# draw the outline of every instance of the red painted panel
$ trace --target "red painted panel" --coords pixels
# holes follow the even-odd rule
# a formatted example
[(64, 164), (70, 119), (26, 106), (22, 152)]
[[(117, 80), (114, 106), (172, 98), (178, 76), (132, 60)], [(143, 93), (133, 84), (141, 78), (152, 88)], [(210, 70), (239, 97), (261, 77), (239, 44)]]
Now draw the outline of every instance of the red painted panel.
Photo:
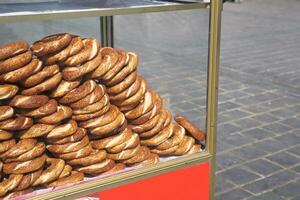
[(125, 185), (119, 187), (104, 191), (99, 194), (101, 200), (196, 200), (209, 200), (209, 163), (204, 163), (171, 172), (157, 176), (133, 183)]

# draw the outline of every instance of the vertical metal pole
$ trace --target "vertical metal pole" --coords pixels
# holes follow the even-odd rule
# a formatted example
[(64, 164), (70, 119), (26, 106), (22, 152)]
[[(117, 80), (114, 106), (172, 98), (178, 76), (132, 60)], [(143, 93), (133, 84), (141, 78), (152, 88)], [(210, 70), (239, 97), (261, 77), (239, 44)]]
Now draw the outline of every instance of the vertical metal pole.
[(207, 146), (208, 152), (213, 156), (210, 160), (210, 200), (214, 200), (215, 188), (215, 180), (216, 158), (216, 148), (217, 126), (217, 118), (218, 96), (219, 63), (220, 49), (221, 27), (221, 14), (223, 3), (222, 5), (222, 0), (211, 0), (210, 7), (210, 17), (209, 40), (209, 51), (208, 70), (208, 74), (207, 109)]
[(100, 17), (100, 24), (101, 42), (101, 46), (106, 47), (114, 47), (114, 37), (113, 20), (113, 16), (104, 16)]

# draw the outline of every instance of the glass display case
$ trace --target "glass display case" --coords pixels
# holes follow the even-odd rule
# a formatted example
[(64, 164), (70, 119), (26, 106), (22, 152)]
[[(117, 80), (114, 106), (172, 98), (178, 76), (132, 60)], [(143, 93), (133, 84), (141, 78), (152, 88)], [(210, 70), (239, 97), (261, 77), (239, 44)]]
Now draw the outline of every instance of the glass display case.
[[(129, 54), (138, 56), (137, 72), (146, 82), (149, 92), (154, 91), (163, 99), (163, 106), (171, 112), (173, 117), (177, 115), (183, 115), (199, 128), (205, 135), (205, 139), (194, 140), (193, 145), (197, 144), (201, 146), (199, 152), (182, 155), (162, 154), (157, 164), (131, 166), (119, 171), (109, 174), (100, 174), (96, 176), (86, 176), (81, 182), (55, 188), (48, 188), (38, 187), (33, 191), (17, 197), (21, 199), (73, 199), (88, 196), (104, 199), (116, 199), (125, 198), (124, 195), (134, 195), (137, 189), (145, 196), (138, 196), (130, 199), (162, 199), (173, 190), (187, 186), (191, 190), (186, 190), (189, 194), (183, 198), (188, 199), (201, 197), (201, 199), (214, 199), (216, 144), (217, 113), (220, 40), (220, 27), (222, 4), (222, 0), (200, 1), (179, 1), (125, 0), (109, 1), (89, 0), (85, 1), (73, 0), (56, 1), (33, 3), (16, 3), (2, 4), (0, 8), (0, 20), (1, 24), (0, 37), (0, 45), (16, 40), (25, 40), (31, 44), (45, 36), (57, 33), (68, 33), (86, 38), (96, 38), (102, 47), (112, 47), (116, 49), (123, 49)], [(165, 192), (149, 193), (154, 184)], [(110, 89), (110, 82), (99, 80), (98, 84), (102, 84)], [(167, 196), (174, 199), (181, 198), (179, 193)], [(156, 152), (155, 148), (150, 145), (149, 150)], [(112, 104), (115, 97), (109, 96)], [(128, 125), (134, 126), (128, 118)], [(147, 144), (147, 137), (141, 139)]]

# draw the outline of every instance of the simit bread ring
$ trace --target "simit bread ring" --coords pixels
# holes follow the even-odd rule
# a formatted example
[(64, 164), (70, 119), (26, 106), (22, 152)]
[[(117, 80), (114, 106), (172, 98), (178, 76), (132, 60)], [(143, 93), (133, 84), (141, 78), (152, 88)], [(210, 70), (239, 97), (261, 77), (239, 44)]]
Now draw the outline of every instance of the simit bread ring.
[(105, 81), (105, 82), (107, 86), (112, 86), (117, 84), (124, 80), (129, 74), (136, 70), (138, 63), (138, 57), (135, 53), (131, 52), (128, 52), (129, 57), (129, 61), (127, 66), (126, 66), (119, 72), (113, 77), (109, 80)]
[(59, 71), (59, 66), (55, 64), (54, 65), (46, 66), (40, 71), (34, 74), (23, 80), (22, 81), (22, 85), (26, 87), (32, 87), (40, 83), (47, 78), (48, 78), (58, 73)]
[(185, 129), (179, 125), (175, 124), (174, 123), (174, 127), (173, 136), (164, 142), (157, 146), (155, 148), (159, 150), (165, 150), (177, 145), (179, 145), (183, 140), (185, 136)]
[(51, 144), (62, 144), (76, 142), (80, 141), (86, 134), (87, 131), (83, 128), (78, 128), (76, 132), (73, 134), (69, 136), (59, 139), (47, 139), (47, 142)]
[(126, 89), (124, 90), (120, 93), (116, 95), (110, 95), (110, 100), (113, 102), (123, 101), (128, 98), (135, 94), (136, 94), (139, 89), (141, 85), (141, 79), (139, 78), (137, 78), (135, 82), (130, 86)]
[(137, 133), (142, 133), (150, 130), (155, 127), (156, 123), (157, 124), (160, 117), (160, 116), (158, 113), (157, 115), (150, 119), (146, 122), (144, 124), (138, 125), (135, 126), (135, 125), (132, 126), (132, 130)]
[(73, 120), (69, 120), (67, 123), (60, 125), (56, 127), (49, 132), (46, 137), (48, 139), (58, 139), (67, 137), (74, 134), (77, 130), (78, 127), (76, 122)]
[(177, 148), (178, 150), (179, 145), (175, 145), (177, 146), (174, 146), (170, 148), (163, 150), (159, 150), (155, 148), (155, 147), (151, 149), (151, 152), (157, 154), (161, 156), (172, 155), (176, 150)]
[(109, 104), (109, 99), (107, 95), (105, 94), (101, 100), (92, 104), (89, 105), (83, 108), (77, 109), (73, 109), (73, 114), (75, 115), (84, 114), (93, 113), (101, 110), (106, 106)]
[(17, 83), (42, 69), (42, 62), (37, 59), (32, 59), (30, 63), (20, 68), (1, 75), (0, 77), (0, 81), (10, 83)]
[(81, 149), (86, 146), (89, 142), (89, 140), (88, 136), (85, 136), (83, 139), (77, 142), (70, 143), (66, 143), (61, 145), (47, 145), (47, 149), (52, 153), (57, 154), (64, 154), (72, 152), (77, 151), (80, 149)]
[(27, 51), (23, 53), (10, 58), (8, 58), (2, 61), (0, 61), (0, 74), (6, 73), (12, 71), (13, 71), (22, 67), (28, 64), (32, 59), (32, 53), (31, 51)]
[(51, 182), (55, 180), (59, 177), (63, 170), (65, 166), (65, 161), (61, 159), (49, 158), (48, 159), (47, 157), (46, 162), (48, 165), (48, 166), (36, 180), (32, 185), (34, 186), (41, 185)]
[(118, 60), (116, 64), (101, 77), (101, 79), (105, 81), (110, 79), (116, 75), (124, 66), (128, 64), (129, 60), (129, 57), (127, 53), (123, 50), (117, 50), (118, 56)]
[(191, 149), (187, 152), (187, 154), (191, 154), (196, 153), (202, 151), (201, 147), (202, 146), (198, 144), (194, 144)]
[(148, 158), (151, 154), (150, 150), (147, 147), (143, 146), (139, 149), (139, 150), (136, 155), (131, 158), (128, 159), (122, 162), (127, 165), (132, 165), (136, 163), (139, 163), (147, 159), (148, 159)]
[(9, 105), (14, 107), (24, 109), (28, 109), (37, 108), (42, 106), (48, 102), (48, 97), (44, 95), (34, 95), (30, 96), (22, 95), (17, 95), (10, 101)]
[(71, 81), (83, 76), (88, 73), (94, 70), (100, 65), (102, 60), (100, 52), (99, 53), (93, 59), (82, 64), (78, 66), (75, 66), (65, 67), (62, 72), (63, 78), (66, 80)]
[(118, 52), (113, 49), (114, 48), (108, 47), (103, 47), (105, 48), (101, 48), (99, 53), (102, 57), (102, 61), (100, 65), (98, 65), (98, 67), (88, 75), (89, 78), (94, 79), (101, 79), (101, 77), (111, 69), (112, 69), (117, 62), (118, 60)]
[(87, 38), (82, 40), (83, 44), (83, 49), (82, 49), (76, 54), (67, 58), (67, 59), (60, 63), (61, 65), (66, 66), (74, 66), (79, 65), (94, 58), (97, 54), (99, 50), (100, 46), (97, 40), (92, 38)]
[(131, 129), (127, 127), (126, 129), (119, 133), (119, 134), (104, 138), (99, 140), (95, 140), (91, 142), (92, 147), (96, 149), (101, 149), (110, 148), (116, 146), (125, 142), (126, 141), (128, 141), (132, 134), (132, 133)]
[(15, 144), (16, 143), (14, 138), (12, 138), (12, 139), (0, 142), (0, 153), (6, 152), (8, 150), (14, 146)]
[(135, 133), (131, 135), (129, 139), (122, 143), (118, 145), (114, 146), (110, 148), (107, 148), (107, 151), (110, 153), (118, 153), (122, 151), (122, 150), (129, 149), (136, 147), (136, 146), (141, 143), (140, 142), (138, 135)]
[(33, 120), (30, 118), (21, 116), (14, 119), (10, 119), (0, 122), (0, 129), (8, 131), (15, 131), (27, 129), (33, 125)]
[(14, 113), (14, 109), (12, 107), (8, 106), (0, 106), (0, 121), (8, 119), (12, 117)]
[(103, 126), (107, 124), (112, 122), (117, 116), (120, 112), (119, 112), (118, 108), (112, 105), (106, 113), (99, 117), (94, 118), (83, 122), (80, 122), (79, 125), (81, 127), (89, 129), (98, 127)]
[(15, 96), (19, 89), (18, 86), (14, 85), (6, 84), (2, 85), (0, 85), (0, 100), (8, 99), (14, 96)]
[(93, 92), (88, 95), (80, 100), (70, 104), (69, 106), (74, 109), (82, 108), (94, 103), (98, 101), (104, 96), (105, 92), (105, 86), (104, 86), (100, 84), (98, 85), (97, 85)]
[(28, 117), (33, 117), (38, 118), (53, 114), (54, 113), (57, 111), (58, 107), (57, 101), (53, 99), (51, 99), (45, 104), (40, 107), (37, 108), (33, 110), (27, 111), (23, 111), (22, 115), (24, 115)]
[(33, 139), (23, 139), (25, 140), (21, 140), (16, 144), (4, 153), (1, 154), (0, 157), (2, 159), (12, 158), (17, 157), (27, 152), (32, 149), (33, 149), (37, 142), (37, 140)]
[(185, 136), (183, 140), (178, 146), (178, 147), (174, 153), (172, 154), (179, 156), (179, 155), (183, 155), (187, 153), (193, 146), (195, 144), (195, 140), (194, 138), (189, 136)]
[(56, 126), (56, 125), (43, 124), (37, 123), (33, 125), (27, 130), (21, 131), (22, 132), (18, 133), (18, 137), (22, 139), (33, 138), (41, 137), (42, 136), (46, 135), (53, 130)]
[(43, 82), (31, 88), (26, 89), (22, 91), (22, 94), (25, 95), (34, 95), (43, 93), (43, 92), (51, 90), (57, 86), (60, 82), (62, 78), (62, 77), (61, 73), (58, 73)]
[(100, 150), (96, 151), (96, 150), (93, 152), (88, 156), (81, 158), (74, 159), (70, 160), (67, 161), (68, 164), (74, 166), (87, 166), (102, 162), (106, 157), (107, 154), (105, 150)]
[(141, 146), (139, 145), (131, 149), (127, 149), (115, 154), (108, 154), (108, 158), (119, 161), (120, 160), (125, 160), (131, 158), (136, 155), (138, 154), (136, 153), (140, 150)]
[(66, 47), (71, 41), (72, 37), (69, 34), (65, 33), (59, 33), (61, 34), (56, 34), (47, 36), (38, 41), (34, 42), (31, 47), (31, 49), (36, 56), (40, 57), (44, 56), (48, 54), (54, 53), (59, 51)]
[(58, 86), (53, 90), (51, 91), (50, 96), (50, 97), (54, 98), (58, 98), (63, 96), (74, 89), (80, 85), (81, 81), (81, 79), (79, 79), (72, 81), (68, 81), (62, 80)]
[(7, 192), (14, 190), (19, 184), (21, 181), (23, 177), (23, 175), (21, 174), (13, 175), (15, 174), (11, 175), (10, 175), (8, 179), (5, 180), (0, 183), (0, 197), (4, 196)]
[(72, 109), (69, 107), (61, 105), (59, 105), (56, 112), (50, 115), (41, 118), (36, 122), (47, 124), (57, 124), (61, 122), (63, 120), (68, 118), (72, 116)]
[(175, 121), (180, 125), (184, 127), (188, 132), (189, 133), (196, 139), (200, 141), (205, 141), (205, 136), (203, 132), (195, 125), (189, 120), (185, 117), (180, 115), (178, 115), (175, 117)]
[(99, 163), (94, 164), (92, 165), (80, 167), (76, 168), (76, 171), (82, 172), (86, 174), (97, 175), (109, 170), (114, 167), (115, 163), (113, 160), (109, 159), (105, 159), (105, 160)]
[(30, 187), (34, 182), (35, 181), (37, 180), (42, 173), (42, 169), (39, 170), (26, 174), (25, 173), (21, 181), (18, 186), (13, 190), (17, 191), (21, 191), (26, 189)]
[(59, 99), (59, 101), (60, 103), (69, 104), (77, 101), (83, 98), (92, 92), (94, 92), (93, 91), (97, 85), (95, 81), (91, 80), (87, 80), (89, 81), (86, 81), (81, 85), (79, 87), (72, 90)]
[(114, 167), (107, 171), (103, 173), (102, 174), (102, 175), (106, 174), (110, 174), (124, 169), (127, 168), (125, 167), (127, 166), (122, 163), (117, 163)]
[(72, 171), (72, 167), (71, 166), (66, 164), (64, 167), (64, 168), (59, 177), (58, 176), (59, 179), (62, 178), (66, 177), (70, 175)]
[(150, 91), (147, 91), (144, 96), (143, 100), (133, 109), (125, 113), (126, 118), (130, 120), (135, 119), (139, 117), (152, 109), (154, 105), (153, 102), (152, 95)]
[(93, 150), (90, 144), (87, 144), (86, 146), (77, 151), (72, 152), (68, 153), (60, 154), (55, 154), (55, 156), (64, 160), (70, 160), (74, 159), (81, 158), (85, 157), (91, 154)]
[(12, 133), (6, 131), (0, 130), (0, 142), (4, 141), (5, 140), (11, 139), (13, 135)]
[(72, 119), (73, 119), (77, 121), (85, 121), (93, 118), (98, 117), (102, 115), (108, 111), (110, 107), (110, 104), (106, 105), (102, 110), (92, 113), (86, 114), (76, 115), (72, 115)]
[(44, 164), (46, 160), (46, 156), (45, 154), (41, 156), (28, 161), (22, 162), (17, 162), (5, 163), (3, 166), (3, 172), (7, 174), (22, 174), (32, 172), (37, 170), (41, 168)]
[(124, 80), (117, 84), (113, 86), (107, 87), (107, 93), (110, 95), (114, 95), (118, 94), (126, 89), (130, 86), (136, 81), (137, 77), (137, 72), (135, 71), (133, 72), (127, 76)]
[(6, 163), (15, 162), (21, 162), (28, 161), (40, 156), (44, 153), (46, 148), (45, 149), (45, 144), (43, 142), (39, 142), (30, 150), (18, 156), (17, 157), (4, 159), (5, 164)]
[(49, 187), (57, 187), (63, 185), (69, 184), (71, 183), (75, 183), (80, 181), (83, 180), (84, 176), (84, 174), (80, 172), (74, 171), (73, 172), (72, 170), (71, 175), (70, 175), (66, 177), (61, 178), (47, 185)]
[(141, 144), (143, 145), (152, 146), (156, 146), (162, 143), (172, 136), (173, 132), (174, 126), (173, 124), (170, 124), (156, 135), (148, 139), (141, 140)]
[(157, 154), (151, 153), (149, 157), (145, 160), (139, 163), (137, 163), (133, 166), (138, 165), (151, 165), (155, 164), (159, 162), (159, 156)]
[(15, 42), (11, 42), (3, 45), (1, 46), (0, 47), (0, 60), (6, 59), (7, 58), (12, 57), (16, 55), (24, 52), (28, 50), (29, 46), (27, 42), (25, 41), (13, 41)]
[(124, 113), (119, 113), (119, 114), (116, 119), (112, 122), (103, 126), (91, 129), (90, 132), (92, 134), (98, 135), (102, 135), (107, 134), (111, 132), (115, 129), (120, 127), (126, 120), (124, 115), (122, 114)]
[(43, 58), (43, 63), (46, 65), (50, 65), (56, 63), (62, 62), (68, 58), (70, 56), (72, 56), (76, 54), (83, 48), (83, 44), (81, 38), (78, 36), (72, 36), (72, 37), (71, 41), (67, 47), (60, 51), (60, 52), (49, 55), (47, 55), (44, 57)]

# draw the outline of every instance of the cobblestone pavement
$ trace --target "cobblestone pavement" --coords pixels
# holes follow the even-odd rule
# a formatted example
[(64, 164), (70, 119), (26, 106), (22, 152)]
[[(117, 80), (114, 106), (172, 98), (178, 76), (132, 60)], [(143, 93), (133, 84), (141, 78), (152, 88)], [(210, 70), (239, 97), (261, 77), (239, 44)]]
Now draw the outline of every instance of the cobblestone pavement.
[[(219, 118), (217, 152), (217, 179), (216, 194), (217, 200), (266, 200), (295, 199), (300, 198), (300, 95), (300, 59), (299, 55), (300, 47), (300, 21), (299, 14), (300, 4), (299, 0), (246, 0), (241, 4), (225, 3), (223, 15), (219, 104)], [(150, 85), (164, 97), (166, 105), (172, 109), (174, 113), (180, 113), (186, 115), (198, 124), (203, 130), (205, 122), (207, 46), (208, 26), (208, 10), (161, 13), (115, 17), (115, 31), (116, 47), (121, 47), (138, 53), (140, 57), (139, 71), (147, 80)], [(69, 32), (89, 37), (99, 37), (99, 19), (82, 19), (26, 23), (4, 24), (0, 30), (0, 43), (13, 39), (24, 39), (33, 41), (45, 35), (57, 32)]]

